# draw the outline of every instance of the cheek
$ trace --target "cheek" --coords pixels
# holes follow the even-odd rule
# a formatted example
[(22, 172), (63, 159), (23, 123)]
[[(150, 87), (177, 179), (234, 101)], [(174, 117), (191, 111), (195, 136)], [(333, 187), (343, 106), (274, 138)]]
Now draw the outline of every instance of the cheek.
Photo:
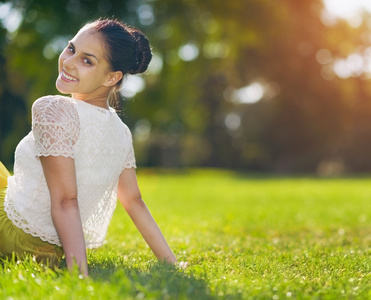
[(63, 62), (65, 59), (64, 60), (63, 52), (62, 52), (59, 57), (58, 61), (58, 65), (59, 71), (61, 71)]
[(68, 54), (66, 49), (59, 55), (59, 59), (58, 62), (60, 68), (62, 66), (64, 61), (68, 58)]

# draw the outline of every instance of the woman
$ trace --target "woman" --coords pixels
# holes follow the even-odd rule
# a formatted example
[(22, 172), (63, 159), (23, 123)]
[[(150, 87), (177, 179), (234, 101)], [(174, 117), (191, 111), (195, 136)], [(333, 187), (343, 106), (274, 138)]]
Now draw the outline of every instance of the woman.
[(52, 261), (58, 261), (64, 253), (68, 269), (76, 263), (83, 275), (88, 275), (86, 248), (94, 248), (102, 245), (118, 198), (142, 235), (158, 259), (174, 264), (176, 259), (142, 199), (135, 174), (135, 160), (130, 131), (108, 104), (108, 99), (114, 99), (126, 74), (135, 74), (144, 72), (147, 68), (152, 56), (147, 38), (138, 30), (127, 26), (116, 20), (100, 19), (84, 26), (68, 44), (59, 57), (59, 75), (56, 81), (56, 87), (63, 94), (68, 94), (72, 97), (58, 96), (45, 96), (34, 102), (32, 109), (32, 130), (18, 145), (15, 154), (14, 176), (9, 177), (7, 191), (3, 190), (0, 196), (0, 253), (5, 254), (15, 253), (20, 256), (24, 253), (30, 253), (41, 259), (47, 258)]

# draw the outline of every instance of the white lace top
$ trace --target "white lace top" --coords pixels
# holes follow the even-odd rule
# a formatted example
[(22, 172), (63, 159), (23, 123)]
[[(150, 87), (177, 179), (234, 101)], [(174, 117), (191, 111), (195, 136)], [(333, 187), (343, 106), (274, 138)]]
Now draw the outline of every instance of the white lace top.
[(67, 97), (61, 96), (48, 96), (38, 99), (32, 106), (32, 130), (18, 145), (15, 152), (14, 176), (8, 178), (8, 187), (5, 202), (5, 211), (15, 225), (31, 235), (39, 237), (44, 241), (61, 246), (60, 241), (52, 221), (50, 197), (39, 156), (58, 156), (71, 157), (75, 159), (78, 193), (78, 200), (85, 238), (86, 248), (94, 248), (103, 244), (107, 229), (117, 202), (117, 186), (119, 176), (124, 168), (135, 167), (135, 161), (131, 134), (128, 128), (120, 119), (112, 108), (106, 109)]

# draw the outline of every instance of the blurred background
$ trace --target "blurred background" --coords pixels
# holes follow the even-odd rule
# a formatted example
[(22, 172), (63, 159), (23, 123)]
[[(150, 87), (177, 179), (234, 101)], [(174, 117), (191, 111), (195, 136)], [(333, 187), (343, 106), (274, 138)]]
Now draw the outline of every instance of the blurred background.
[(55, 87), (58, 55), (81, 26), (99, 17), (115, 17), (144, 31), (152, 44), (154, 57), (145, 76), (130, 76), (124, 81), (122, 119), (132, 129), (138, 166), (175, 168), (196, 167), (212, 167), (264, 172), (291, 173), (315, 173), (321, 175), (333, 175), (371, 171), (371, 18), (367, 1), (343, 0), (274, 0), (75, 0), (17, 0), (13, 1), (0, 1), (0, 158), (11, 170), (16, 145), (30, 130), (32, 103), (40, 96), (58, 93)]

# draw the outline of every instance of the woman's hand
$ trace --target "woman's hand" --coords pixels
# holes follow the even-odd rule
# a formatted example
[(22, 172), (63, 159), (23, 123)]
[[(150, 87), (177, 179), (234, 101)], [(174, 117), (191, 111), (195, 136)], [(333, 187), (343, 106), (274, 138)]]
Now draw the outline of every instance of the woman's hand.
[(182, 269), (186, 269), (188, 266), (189, 265), (188, 262), (184, 262), (182, 261), (178, 263), (177, 262), (177, 266)]

